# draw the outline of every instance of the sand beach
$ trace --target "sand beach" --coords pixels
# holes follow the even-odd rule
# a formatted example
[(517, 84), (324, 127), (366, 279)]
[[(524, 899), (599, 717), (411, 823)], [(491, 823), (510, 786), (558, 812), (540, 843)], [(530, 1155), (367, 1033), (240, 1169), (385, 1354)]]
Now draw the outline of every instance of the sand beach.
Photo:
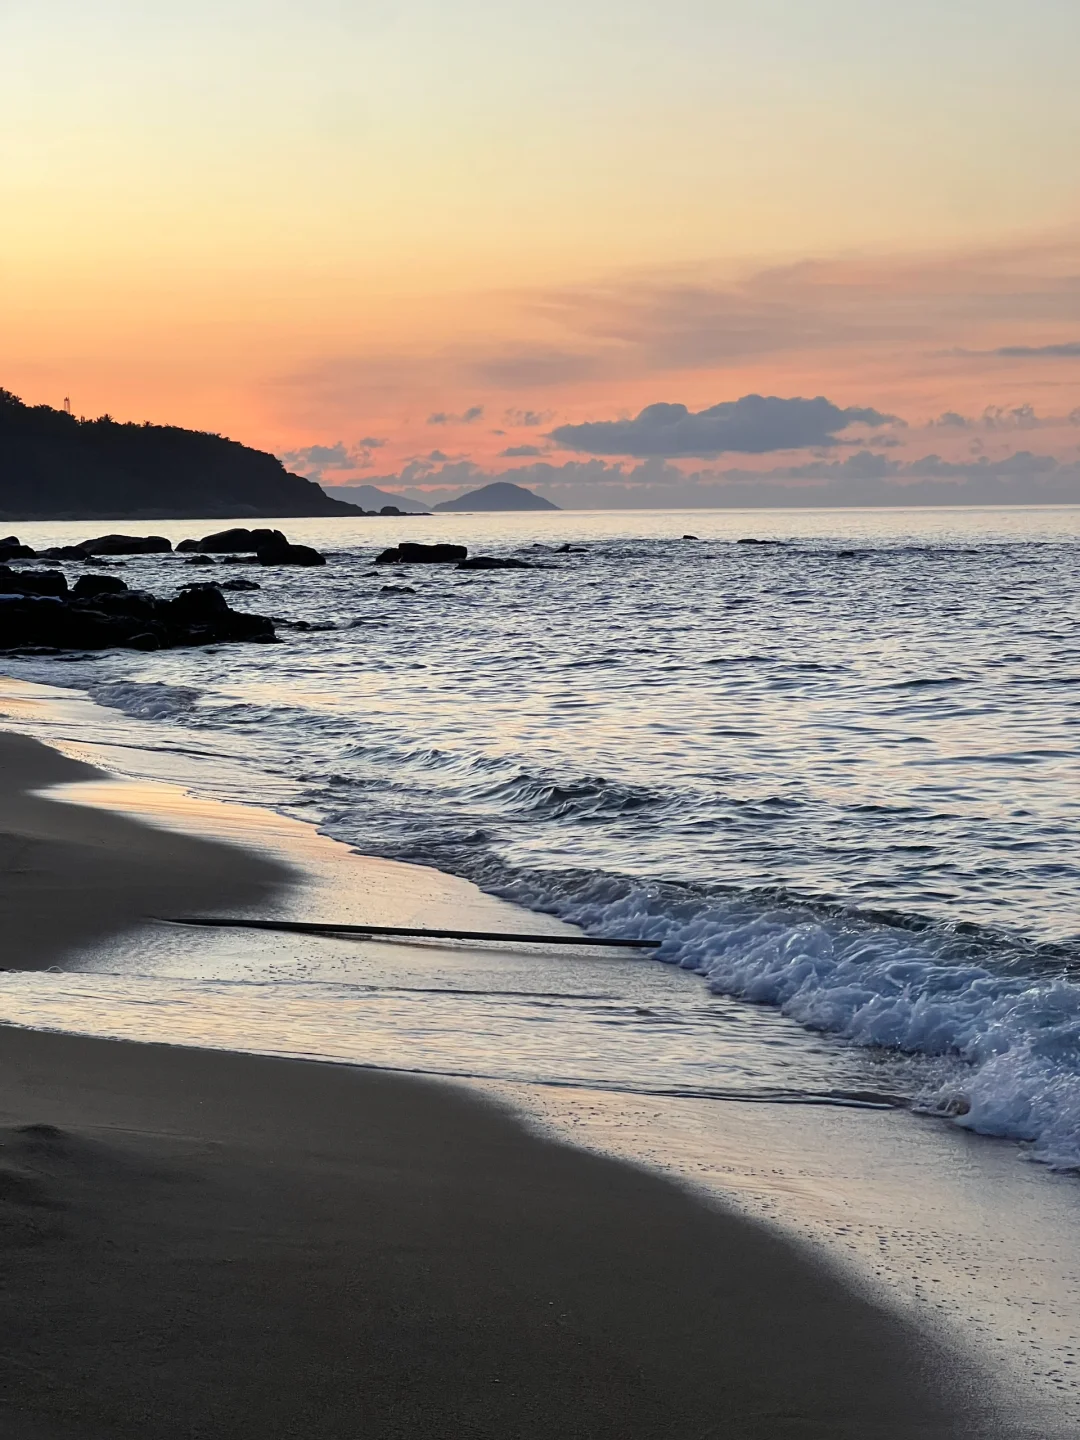
[[(784, 1238), (638, 1168), (543, 1140), (506, 1110), (443, 1084), (372, 1071), (179, 1047), (112, 1042), (5, 1027), (0, 1034), (0, 1111), (3, 1121), (3, 1433), (64, 1440), (117, 1436), (607, 1436), (872, 1437), (997, 1434), (973, 1367), (870, 1301)], [(76, 763), (21, 735), (1, 737), (4, 933), (17, 939), (18, 966), (48, 965), (79, 942), (133, 929), (160, 910), (262, 905), (289, 876), (262, 855), (41, 796), (43, 786), (90, 778)]]

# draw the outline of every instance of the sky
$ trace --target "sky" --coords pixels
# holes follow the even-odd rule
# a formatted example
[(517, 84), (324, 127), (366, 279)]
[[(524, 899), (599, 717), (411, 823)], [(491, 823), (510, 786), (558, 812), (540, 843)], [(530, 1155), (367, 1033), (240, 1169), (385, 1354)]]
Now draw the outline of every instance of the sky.
[(1080, 5), (1068, 0), (576, 0), (303, 0), (0, 0), (0, 384), (32, 402), (214, 430), (276, 453), (325, 484), (368, 482), (438, 498), (494, 476), (516, 476), (565, 504), (705, 503), (716, 485), (748, 496), (884, 487), (914, 497), (927, 485), (1006, 484), (1011, 498), (1080, 495)]

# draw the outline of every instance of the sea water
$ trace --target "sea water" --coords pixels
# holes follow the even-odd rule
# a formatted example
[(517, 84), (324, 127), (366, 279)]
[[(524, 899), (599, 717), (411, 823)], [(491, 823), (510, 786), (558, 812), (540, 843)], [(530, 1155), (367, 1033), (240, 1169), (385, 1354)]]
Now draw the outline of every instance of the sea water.
[[(112, 758), (118, 770), (144, 774), (148, 754), (198, 758), (197, 783), (224, 798), (258, 802), (307, 821), (361, 851), (463, 875), (494, 894), (601, 934), (616, 932), (661, 940), (655, 956), (593, 991), (548, 956), (532, 995), (458, 997), (360, 984), (308, 968), (284, 1011), (265, 975), (229, 995), (205, 972), (175, 1002), (199, 1011), (219, 1044), (246, 1027), (270, 1051), (352, 1059), (330, 1017), (365, 1003), (366, 1044), (410, 1033), (433, 1071), (654, 1093), (903, 1105), (1020, 1145), (1024, 1154), (1060, 1169), (1080, 1167), (1080, 767), (1077, 756), (1080, 667), (1080, 510), (942, 510), (555, 514), (272, 522), (327, 553), (325, 569), (188, 568), (180, 556), (132, 558), (114, 573), (160, 594), (205, 579), (255, 578), (259, 591), (229, 593), (230, 604), (276, 617), (281, 644), (3, 659), (6, 674), (85, 693), (115, 713)], [(400, 539), (446, 540), (530, 562), (532, 569), (489, 572), (372, 563)], [(22, 539), (39, 546), (88, 537), (92, 525), (19, 526)], [(220, 526), (163, 521), (148, 527), (179, 540)], [(478, 1069), (467, 1036), (480, 1034), (489, 1070)], [(111, 980), (85, 977), (85, 1007)]]

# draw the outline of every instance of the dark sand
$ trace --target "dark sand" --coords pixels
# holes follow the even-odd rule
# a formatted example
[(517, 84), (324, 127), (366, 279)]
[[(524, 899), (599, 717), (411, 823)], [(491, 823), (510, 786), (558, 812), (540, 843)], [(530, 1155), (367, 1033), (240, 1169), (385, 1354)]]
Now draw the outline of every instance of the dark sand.
[(42, 798), (30, 790), (98, 778), (101, 773), (27, 737), (0, 732), (0, 967), (23, 970), (46, 967), (72, 946), (135, 927), (148, 918), (223, 906), (255, 906), (288, 879), (283, 869), (267, 859), (232, 845), (227, 847), (148, 827), (119, 815)]
[[(5, 1440), (90, 1440), (94, 1437), (242, 1437), (614, 1440), (858, 1440), (995, 1435), (971, 1372), (859, 1297), (774, 1233), (712, 1209), (661, 1178), (535, 1138), (506, 1113), (447, 1086), (339, 1067), (0, 1029), (0, 1435)], [(248, 901), (271, 877), (261, 861), (102, 814), (6, 794), (0, 806), (4, 931), (19, 938), (18, 966), (55, 955), (78, 935), (87, 909), (95, 934), (152, 911)], [(7, 786), (74, 778), (70, 763), (31, 743), (0, 737), (0, 781)]]

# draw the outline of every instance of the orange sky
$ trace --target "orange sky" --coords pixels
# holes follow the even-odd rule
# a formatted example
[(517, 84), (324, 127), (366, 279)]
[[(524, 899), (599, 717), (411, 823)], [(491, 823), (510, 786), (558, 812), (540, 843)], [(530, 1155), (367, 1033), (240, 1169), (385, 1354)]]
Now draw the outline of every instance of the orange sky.
[[(1077, 452), (1080, 343), (1080, 88), (1074, 84), (1080, 9), (1054, 0), (878, 5), (836, 0), (673, 0), (659, 16), (653, 0), (557, 0), (538, 11), (512, 0), (353, 5), (342, 0), (194, 0), (182, 10), (117, 0), (8, 1), (0, 15), (0, 202), (0, 383), (28, 400), (215, 429), (282, 454), (342, 443), (357, 465), (325, 474), (328, 481), (389, 474), (433, 451), (498, 471), (521, 462), (500, 452), (529, 445), (557, 464), (573, 456), (543, 438), (556, 424), (631, 415), (659, 400), (700, 408), (747, 394), (814, 395), (897, 414), (908, 426), (887, 435), (893, 453), (997, 454), (1016, 441), (1067, 458)], [(988, 406), (1022, 415), (974, 430), (926, 428), (943, 411), (979, 418)], [(773, 463), (731, 455), (708, 463)]]

